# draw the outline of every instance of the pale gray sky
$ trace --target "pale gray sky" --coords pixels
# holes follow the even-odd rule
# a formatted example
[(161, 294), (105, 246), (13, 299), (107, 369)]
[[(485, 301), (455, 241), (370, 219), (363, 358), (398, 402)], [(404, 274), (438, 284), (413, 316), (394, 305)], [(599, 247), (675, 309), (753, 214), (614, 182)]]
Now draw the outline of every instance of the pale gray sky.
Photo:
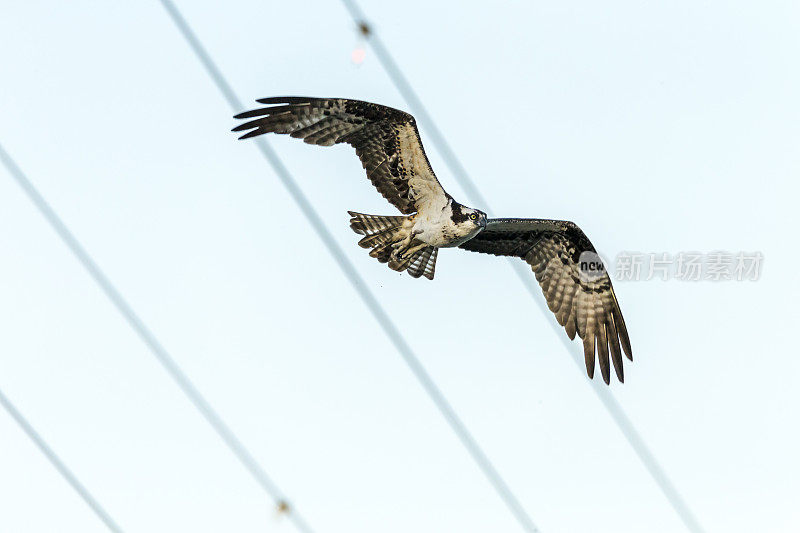
[[(607, 258), (620, 252), (759, 251), (765, 258), (758, 282), (615, 282), (637, 359), (612, 391), (708, 531), (796, 531), (800, 524), (798, 351), (792, 339), (798, 316), (797, 186), (800, 136), (799, 9), (795, 2), (571, 2), (471, 2), (438, 4), (412, 0), (362, 5), (497, 215), (574, 219)], [(365, 531), (519, 531), (517, 525), (357, 297), (255, 147), (235, 140), (230, 110), (158, 2), (29, 2), (6, 8), (0, 21), (0, 141), (318, 533)], [(397, 274), (367, 256), (348, 226), (346, 210), (392, 215), (393, 209), (372, 188), (350, 148), (322, 149), (277, 136), (269, 139), (348, 255), (543, 532), (682, 532), (682, 525), (505, 261), (452, 250), (441, 252), (434, 282)], [(0, 386), (126, 531), (293, 531), (291, 523), (275, 518), (270, 501), (183, 396), (3, 168), (0, 185)], [(248, 103), (259, 97), (290, 94), (353, 97), (408, 109), (370, 50), (360, 68), (349, 60), (357, 41), (349, 15), (338, 1), (290, 2), (236, 0), (227, 3), (179, 1), (179, 6), (239, 95)], [(0, 531), (104, 531), (98, 520), (4, 412), (0, 412)], [(431, 162), (448, 192), (469, 203), (430, 142)]]

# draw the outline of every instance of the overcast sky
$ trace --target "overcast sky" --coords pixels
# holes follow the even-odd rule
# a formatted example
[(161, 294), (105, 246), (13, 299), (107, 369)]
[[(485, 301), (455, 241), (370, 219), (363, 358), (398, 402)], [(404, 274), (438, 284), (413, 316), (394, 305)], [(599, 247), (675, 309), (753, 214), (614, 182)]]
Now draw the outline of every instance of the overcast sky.
[[(607, 259), (623, 253), (757, 252), (764, 256), (758, 281), (615, 281), (616, 289), (636, 358), (610, 389), (707, 531), (796, 531), (800, 525), (800, 450), (797, 329), (800, 255), (796, 242), (800, 128), (799, 9), (797, 2), (444, 2), (363, 2), (367, 14), (497, 216), (544, 217), (575, 220)], [(519, 526), (460, 444), (252, 143), (235, 141), (230, 109), (158, 2), (32, 1), (7, 5), (0, 20), (0, 142), (74, 232), (139, 314), (317, 532), (520, 531)], [(504, 260), (444, 249), (433, 282), (390, 271), (357, 246), (345, 211), (395, 214), (367, 180), (349, 147), (317, 148), (286, 137), (269, 139), (334, 236), (542, 532), (682, 532), (683, 525), (599, 401), (544, 315)], [(178, 389), (5, 170), (0, 170), (0, 387), (126, 531), (295, 531)], [(409, 109), (370, 50), (359, 67), (350, 58), (359, 41), (346, 9), (337, 1), (289, 2), (236, 0), (177, 3), (242, 100), (286, 94), (353, 97)], [(104, 527), (5, 412), (0, 411), (0, 531), (104, 531)], [(473, 204), (429, 141), (426, 150), (443, 186), (462, 203)]]

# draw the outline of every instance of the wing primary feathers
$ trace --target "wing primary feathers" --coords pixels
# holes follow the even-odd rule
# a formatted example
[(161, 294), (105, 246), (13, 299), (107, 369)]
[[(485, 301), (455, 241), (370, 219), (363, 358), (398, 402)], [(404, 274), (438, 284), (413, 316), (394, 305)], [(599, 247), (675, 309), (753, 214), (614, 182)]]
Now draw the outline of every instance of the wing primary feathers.
[(308, 97), (294, 97), (288, 96), (286, 97), (273, 97), (261, 98), (256, 100), (258, 103), (267, 104), (285, 103), (288, 104), (309, 104), (313, 101), (318, 100), (326, 100)]
[(296, 106), (286, 105), (276, 106), (255, 109), (243, 112), (236, 115), (232, 118), (239, 119), (251, 118), (254, 117), (268, 115), (272, 116), (277, 114), (291, 111), (296, 108)]
[(622, 383), (624, 380), (623, 364), (619, 340), (619, 334), (615, 325), (614, 315), (613, 312), (608, 317), (607, 327), (608, 329), (608, 339), (612, 360), (618, 378)]
[[(610, 364), (608, 355), (607, 346), (604, 354), (600, 346), (598, 346), (598, 358), (602, 376), (604, 381), (607, 385), (610, 384)], [(601, 343), (602, 343), (602, 339), (592, 336), (591, 338), (595, 339)]]
[(590, 313), (591, 309), (588, 309), (589, 305), (588, 300), (590, 296), (580, 290), (577, 300), (577, 328), (579, 336), (583, 338), (590, 336), (591, 329), (588, 329), (590, 318)]
[(594, 353), (595, 349), (594, 344), (594, 336), (588, 336), (583, 339), (584, 352), (586, 368), (587, 368), (587, 373), (590, 378), (594, 378), (595, 361), (595, 357)]
[(230, 130), (236, 132), (247, 130), (258, 127), (262, 124), (264, 119), (258, 119), (251, 121), (240, 124)]
[(612, 362), (619, 382), (624, 382), (622, 351), (632, 361), (632, 354), (628, 334), (610, 278), (605, 269), (586, 271), (582, 264), (584, 251), (596, 254), (595, 248), (578, 226), (571, 222), (545, 219), (521, 219), (503, 218), (489, 220), (485, 229), (458, 247), (468, 250), (502, 256), (520, 257), (529, 264), (541, 288), (548, 306), (571, 340), (578, 336), (583, 340), (585, 361), (588, 375), (592, 378), (596, 364), (599, 364), (604, 382), (609, 384)]
[(242, 140), (261, 135), (268, 132), (259, 128), (251, 131), (241, 136), (237, 139)]
[(233, 132), (246, 132), (239, 139), (246, 139), (267, 133), (286, 134), (317, 146), (331, 146), (335, 144), (348, 144), (355, 148), (369, 179), (379, 192), (403, 214), (411, 214), (432, 206), (443, 207), (450, 198), (436, 178), (424, 151), (414, 119), (410, 114), (389, 107), (362, 101), (336, 98), (317, 98), (287, 96), (262, 98), (256, 101), (269, 107), (243, 111), (234, 117), (240, 120), (254, 119), (235, 126)]
[[(425, 154), (414, 118), (405, 112), (388, 107), (356, 100), (287, 96), (262, 98), (257, 101), (270, 107), (245, 111), (236, 115), (236, 119), (253, 119), (233, 127), (234, 132), (245, 132), (238, 138), (246, 139), (267, 133), (287, 134), (308, 143), (323, 146), (346, 143), (354, 148), (370, 180), (380, 193), (403, 214), (410, 215), (423, 209), (437, 209), (448, 204), (451, 198), (440, 185)], [(571, 339), (577, 335), (583, 339), (587, 373), (593, 377), (596, 351), (604, 381), (610, 384), (610, 368), (612, 360), (618, 380), (623, 381), (622, 351), (632, 362), (633, 358), (628, 332), (607, 271), (585, 272), (581, 255), (586, 252), (596, 253), (595, 248), (580, 228), (570, 221), (502, 218), (488, 220), (484, 230), (458, 246), (471, 251), (522, 258), (530, 265), (542, 289), (548, 306)], [(437, 250), (423, 252), (399, 261), (391, 258), (391, 247), (384, 243), (381, 236), (362, 239), (361, 245), (372, 247), (370, 255), (398, 270), (408, 270), (412, 276), (433, 278)], [(363, 223), (365, 230), (370, 227), (371, 219)]]
[(616, 300), (616, 296), (614, 296), (614, 309), (613, 309), (615, 324), (619, 333), (619, 337), (624, 351), (629, 360), (633, 361), (632, 351), (626, 326), (617, 302)]
[[(607, 332), (605, 322), (600, 322), (598, 325), (598, 339), (599, 343), (598, 348), (598, 357), (601, 361), (601, 368), (605, 367), (610, 369), (609, 356), (609, 352)], [(617, 375), (620, 381), (623, 382), (623, 377), (621, 379), (619, 370), (617, 370)]]
[(577, 327), (575, 313), (574, 308), (570, 313), (569, 317), (567, 318), (565, 326), (567, 334), (570, 340), (574, 340), (577, 332)]

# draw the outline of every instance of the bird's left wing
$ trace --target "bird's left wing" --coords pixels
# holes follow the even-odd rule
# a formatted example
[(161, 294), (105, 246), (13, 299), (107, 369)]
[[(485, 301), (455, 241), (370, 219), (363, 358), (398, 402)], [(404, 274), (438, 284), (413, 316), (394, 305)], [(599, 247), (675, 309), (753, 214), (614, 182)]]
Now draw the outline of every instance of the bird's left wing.
[(267, 133), (288, 134), (292, 137), (303, 139), (306, 143), (324, 146), (346, 143), (354, 147), (371, 182), (386, 199), (406, 215), (428, 208), (443, 208), (449, 199), (432, 170), (423, 148), (414, 118), (409, 114), (389, 107), (363, 101), (335, 98), (273, 97), (256, 100), (270, 106), (239, 113), (235, 119), (253, 119), (236, 126), (233, 131), (245, 132), (239, 139), (244, 139)]
[(541, 219), (490, 219), (485, 229), (459, 247), (467, 250), (503, 256), (519, 257), (530, 264), (543, 291), (549, 307), (570, 338), (574, 339), (576, 332), (583, 340), (585, 360), (588, 376), (593, 377), (596, 351), (604, 381), (608, 384), (610, 380), (609, 352), (618, 378), (622, 383), (624, 379), (621, 351), (632, 361), (632, 353), (627, 330), (609, 277), (594, 247), (578, 226), (571, 222)]

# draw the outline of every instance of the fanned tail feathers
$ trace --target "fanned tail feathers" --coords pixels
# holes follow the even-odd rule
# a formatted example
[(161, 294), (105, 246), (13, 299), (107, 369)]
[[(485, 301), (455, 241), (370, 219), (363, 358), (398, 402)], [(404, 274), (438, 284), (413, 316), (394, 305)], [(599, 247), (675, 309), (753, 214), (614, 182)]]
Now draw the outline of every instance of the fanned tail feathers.
[(438, 248), (430, 247), (426, 247), (413, 255), (411, 263), (407, 268), (409, 274), (413, 277), (418, 278), (422, 275), (431, 280), (434, 278), (436, 258), (437, 258)]
[(396, 271), (407, 270), (412, 277), (417, 278), (423, 276), (430, 280), (434, 278), (437, 249), (433, 247), (426, 247), (400, 258), (395, 252), (395, 245), (404, 239), (404, 222), (409, 218), (404, 216), (382, 216), (370, 215), (353, 212), (348, 212), (351, 216), (350, 225), (354, 232), (365, 236), (357, 243), (364, 248), (371, 248), (370, 255), (382, 263), (387, 263), (390, 268)]
[(363, 214), (355, 212), (347, 211), (351, 216), (350, 224), (352, 229), (358, 234), (367, 235), (373, 235), (387, 229), (395, 229), (400, 228), (407, 217), (401, 216), (379, 216)]

